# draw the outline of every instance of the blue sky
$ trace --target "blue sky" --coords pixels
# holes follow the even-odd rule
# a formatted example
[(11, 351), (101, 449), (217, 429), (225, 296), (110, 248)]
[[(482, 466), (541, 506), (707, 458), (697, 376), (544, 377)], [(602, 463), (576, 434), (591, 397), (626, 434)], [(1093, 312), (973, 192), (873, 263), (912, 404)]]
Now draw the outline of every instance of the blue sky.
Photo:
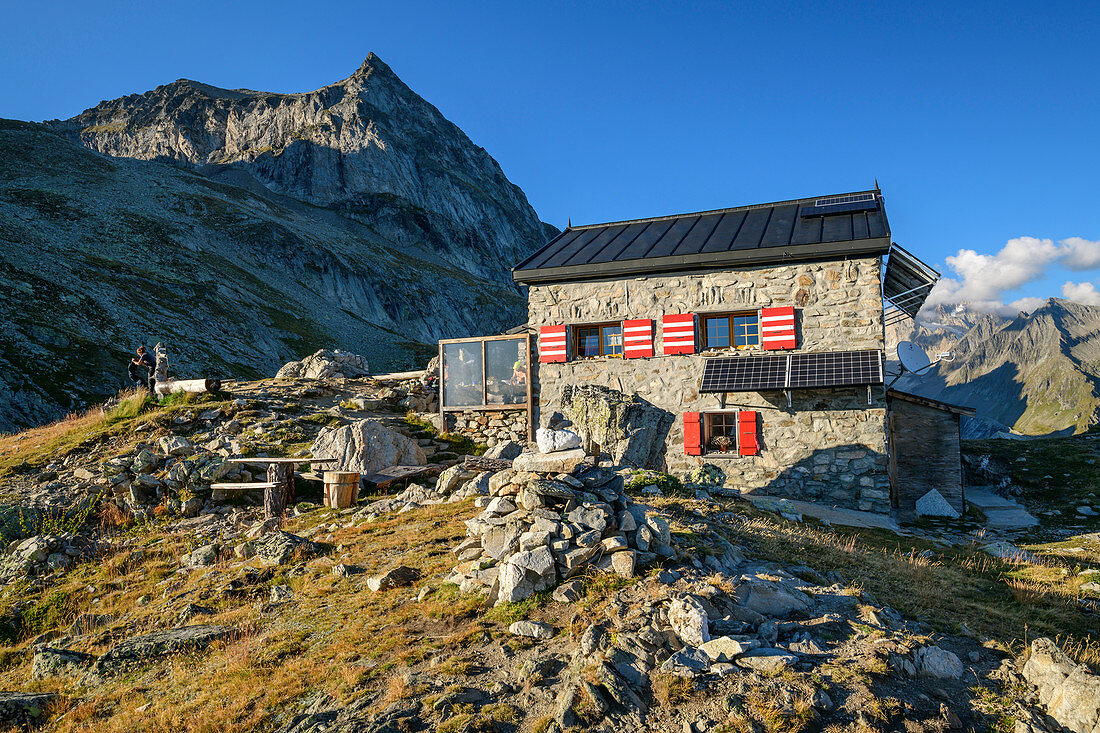
[(870, 188), (877, 178), (885, 194), (895, 240), (958, 280), (956, 296), (998, 302), (1061, 294), (1066, 281), (1083, 300), (1091, 298), (1100, 275), (1100, 185), (1100, 93), (1100, 7), (1092, 3), (640, 3), (290, 3), (270, 2), (16, 3), (6, 0), (0, 44), (0, 117), (35, 120), (68, 117), (104, 99), (146, 90), (184, 76), (220, 86), (291, 92), (311, 90), (349, 75), (373, 50), (406, 82), (490, 152), (545, 219), (557, 226), (647, 216)]

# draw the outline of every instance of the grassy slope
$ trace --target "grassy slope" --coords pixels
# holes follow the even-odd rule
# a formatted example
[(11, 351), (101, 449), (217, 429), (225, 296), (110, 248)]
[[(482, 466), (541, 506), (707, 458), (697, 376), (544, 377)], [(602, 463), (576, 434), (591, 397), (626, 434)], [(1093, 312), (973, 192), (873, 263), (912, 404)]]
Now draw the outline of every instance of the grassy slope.
[[(360, 700), (379, 709), (396, 698), (417, 694), (403, 683), (404, 672), (435, 663), (432, 673), (463, 683), (475, 673), (470, 654), (492, 637), (505, 637), (506, 624), (525, 616), (549, 621), (565, 631), (581, 629), (580, 619), (600, 614), (599, 600), (609, 587), (601, 577), (591, 577), (588, 601), (574, 605), (557, 604), (544, 597), (485, 612), (478, 597), (461, 597), (442, 582), (455, 560), (449, 551), (464, 535), (463, 521), (479, 511), (468, 502), (424, 508), (333, 532), (321, 557), (302, 560), (302, 572), (231, 560), (227, 552), (216, 568), (177, 576), (178, 558), (197, 544), (195, 538), (155, 525), (115, 528), (133, 544), (81, 564), (49, 589), (16, 584), (0, 591), (0, 629), (8, 636), (0, 650), (0, 688), (61, 692), (55, 729), (63, 731), (124, 731), (140, 718), (148, 731), (269, 730), (280, 713), (298, 711), (321, 693), (341, 702)], [(1033, 548), (1043, 555), (1038, 563), (1011, 563), (985, 556), (976, 545), (945, 550), (930, 543), (882, 532), (836, 529), (776, 519), (740, 502), (721, 507), (670, 497), (655, 502), (673, 516), (677, 541), (706, 551), (704, 513), (708, 524), (756, 558), (842, 573), (848, 585), (942, 632), (966, 633), (1019, 652), (1026, 639), (1043, 634), (1057, 637), (1080, 661), (1099, 662), (1097, 619), (1078, 604), (1081, 582), (1073, 570), (1100, 566), (1100, 544), (1083, 554), (1065, 552), (1061, 544)], [(72, 679), (29, 680), (35, 635), (66, 628), (79, 613), (105, 613), (115, 617), (89, 648), (101, 653), (119, 638), (176, 624), (180, 611), (191, 602), (213, 610), (190, 623), (230, 623), (240, 632), (209, 652), (159, 663), (102, 686), (85, 689)], [(136, 425), (189, 407), (183, 403), (162, 411), (133, 400), (107, 417), (78, 418), (19, 440), (9, 437), (0, 442), (0, 459), (11, 460), (14, 445), (22, 458), (58, 454), (94, 442), (105, 452), (124, 446)], [(365, 577), (400, 563), (419, 569), (422, 579), (416, 586), (378, 594), (365, 590)], [(288, 523), (290, 532), (342, 522), (331, 510), (316, 510)], [(275, 612), (264, 607), (272, 585), (290, 585), (296, 601)], [(343, 579), (333, 578), (331, 565), (343, 561), (365, 571)]]

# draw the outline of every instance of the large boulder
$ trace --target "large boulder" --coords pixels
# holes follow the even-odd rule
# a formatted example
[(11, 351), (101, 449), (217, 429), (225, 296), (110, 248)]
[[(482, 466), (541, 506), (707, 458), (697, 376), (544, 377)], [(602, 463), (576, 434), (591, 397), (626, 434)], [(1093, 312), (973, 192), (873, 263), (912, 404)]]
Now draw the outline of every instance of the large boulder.
[(1087, 667), (1075, 663), (1049, 638), (1039, 638), (1032, 643), (1029, 657), (1022, 670), (1024, 678), (1037, 689), (1040, 702), (1045, 705), (1050, 716), (1059, 724), (1073, 733), (1091, 733), (1100, 727), (1100, 677), (1091, 673)]
[(336, 378), (354, 378), (367, 376), (369, 372), (367, 360), (362, 356), (345, 351), (322, 349), (300, 361), (286, 363), (277, 373), (276, 378), (298, 378), (313, 379)]
[(588, 442), (597, 444), (602, 452), (607, 452), (615, 463), (658, 469), (661, 465), (666, 446), (666, 440), (674, 419), (672, 414), (659, 408), (636, 395), (630, 395), (599, 385), (564, 385), (562, 393), (562, 410), (572, 423), (572, 429)]
[(311, 452), (314, 457), (334, 458), (338, 461), (327, 470), (358, 472), (365, 476), (370, 476), (386, 468), (397, 465), (426, 465), (425, 454), (415, 441), (388, 428), (374, 420), (362, 420), (343, 427), (322, 429), (311, 447)]

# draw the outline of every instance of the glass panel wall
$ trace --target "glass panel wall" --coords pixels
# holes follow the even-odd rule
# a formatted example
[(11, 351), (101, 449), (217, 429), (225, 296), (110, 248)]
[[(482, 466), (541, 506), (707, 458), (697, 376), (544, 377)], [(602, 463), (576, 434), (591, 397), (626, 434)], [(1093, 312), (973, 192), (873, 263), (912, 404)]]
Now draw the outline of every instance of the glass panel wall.
[(475, 339), (443, 343), (443, 408), (473, 408), (503, 405), (523, 406), (527, 403), (529, 368), (529, 340), (524, 336), (519, 337)]
[(444, 344), (443, 354), (444, 405), (451, 407), (467, 407), (483, 405), (483, 381), (482, 342), (477, 341)]
[(487, 400), (487, 404), (525, 404), (527, 394), (527, 366), (526, 339), (485, 341)]

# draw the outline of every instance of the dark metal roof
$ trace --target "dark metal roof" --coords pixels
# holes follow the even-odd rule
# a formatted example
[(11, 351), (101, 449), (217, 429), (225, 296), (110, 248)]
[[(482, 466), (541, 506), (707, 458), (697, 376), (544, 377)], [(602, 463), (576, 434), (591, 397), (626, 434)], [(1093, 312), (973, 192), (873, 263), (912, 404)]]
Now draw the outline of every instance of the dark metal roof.
[(970, 407), (946, 402), (915, 394), (901, 391), (894, 388), (890, 388), (887, 393), (888, 397), (900, 399), (915, 403), (965, 416), (973, 417), (976, 416), (976, 410)]
[(749, 265), (885, 254), (890, 248), (890, 232), (880, 191), (863, 192), (794, 200), (663, 217), (570, 227), (512, 270), (514, 280), (521, 283), (552, 282), (673, 271), (716, 269)]

